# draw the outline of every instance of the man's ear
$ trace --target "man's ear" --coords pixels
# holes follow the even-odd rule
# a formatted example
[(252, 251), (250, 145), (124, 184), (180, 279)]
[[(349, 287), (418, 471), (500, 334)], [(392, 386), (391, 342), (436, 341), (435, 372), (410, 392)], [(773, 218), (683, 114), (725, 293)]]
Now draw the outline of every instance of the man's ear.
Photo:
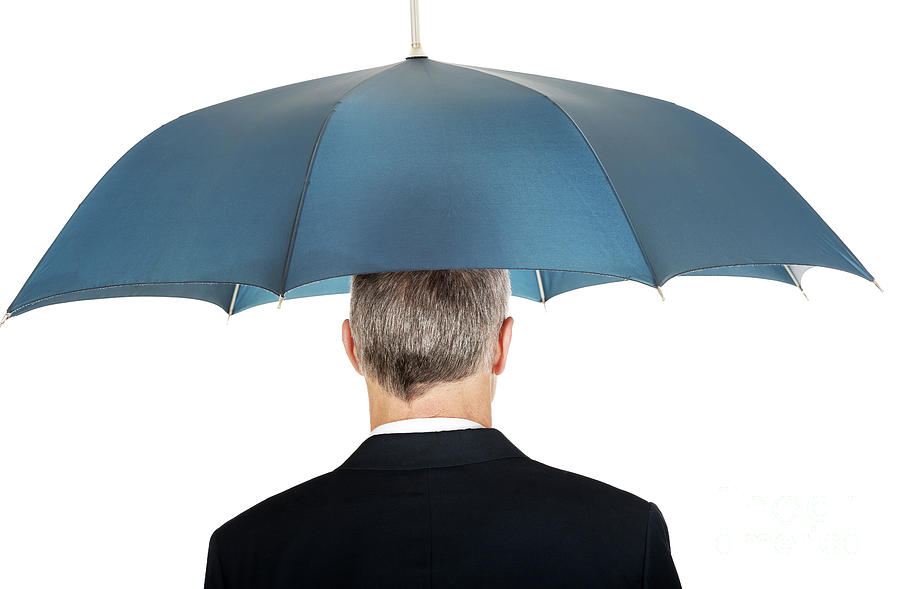
[(513, 318), (510, 316), (505, 319), (500, 328), (492, 369), (492, 373), (499, 376), (505, 368), (512, 334)]
[(362, 374), (359, 368), (355, 352), (355, 344), (351, 332), (349, 319), (344, 319), (342, 326), (342, 340), (345, 351), (354, 369), (360, 374)]

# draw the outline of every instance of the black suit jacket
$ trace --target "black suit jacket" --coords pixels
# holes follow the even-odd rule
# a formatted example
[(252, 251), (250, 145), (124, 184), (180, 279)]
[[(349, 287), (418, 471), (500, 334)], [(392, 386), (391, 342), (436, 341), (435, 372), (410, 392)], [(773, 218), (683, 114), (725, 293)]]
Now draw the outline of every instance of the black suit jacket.
[(423, 433), (385, 434), (368, 437), (340, 467), (263, 501), (217, 529), (210, 538), (205, 589), (281, 589), (307, 587), (592, 587), (632, 589), (668, 589), (681, 587), (670, 553), (668, 532), (662, 515), (654, 504), (603, 483), (530, 460), (495, 428)]

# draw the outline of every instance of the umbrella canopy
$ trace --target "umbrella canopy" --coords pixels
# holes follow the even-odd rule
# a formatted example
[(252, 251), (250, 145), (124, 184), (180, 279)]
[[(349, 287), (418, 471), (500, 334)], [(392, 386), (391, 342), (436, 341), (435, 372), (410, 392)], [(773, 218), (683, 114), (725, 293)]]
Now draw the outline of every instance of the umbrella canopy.
[(811, 266), (833, 267), (873, 281), (871, 274), (787, 181), (748, 146), (719, 125), (676, 104), (623, 91), (535, 75), (449, 64), (418, 56), (390, 65), (275, 88), (192, 112), (160, 127), (128, 151), (104, 176), (77, 209), (7, 310), (10, 316), (63, 301), (139, 295), (187, 297), (212, 302), (231, 314), (278, 299), (347, 292), (350, 275), (369, 272), (455, 268), (505, 268), (511, 271), (513, 295), (539, 301), (581, 287), (630, 279), (656, 288), (678, 275), (722, 275), (764, 278), (798, 285), (803, 270)]

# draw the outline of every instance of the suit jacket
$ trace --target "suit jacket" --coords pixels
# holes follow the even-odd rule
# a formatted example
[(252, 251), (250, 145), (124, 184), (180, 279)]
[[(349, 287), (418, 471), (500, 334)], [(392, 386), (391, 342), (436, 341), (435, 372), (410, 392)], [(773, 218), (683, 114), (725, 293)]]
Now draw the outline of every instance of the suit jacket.
[(613, 589), (680, 589), (664, 519), (656, 505), (596, 480), (554, 468), (528, 458), (497, 429), (486, 428), (423, 433), (387, 434), (368, 437), (340, 467), (263, 501), (221, 526), (210, 536), (205, 589), (281, 589), (307, 587), (597, 587)]

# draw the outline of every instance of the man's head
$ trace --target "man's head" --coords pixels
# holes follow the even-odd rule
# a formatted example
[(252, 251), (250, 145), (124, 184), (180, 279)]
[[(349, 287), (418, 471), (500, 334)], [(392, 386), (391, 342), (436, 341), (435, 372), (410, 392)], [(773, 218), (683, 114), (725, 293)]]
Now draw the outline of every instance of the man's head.
[(409, 404), (421, 397), (436, 385), (455, 382), (480, 374), (500, 374), (504, 367), (513, 319), (506, 316), (510, 294), (509, 271), (496, 269), (461, 269), (375, 273), (352, 276), (350, 318), (344, 322), (343, 337), (347, 354), (357, 371), (389, 394)]

